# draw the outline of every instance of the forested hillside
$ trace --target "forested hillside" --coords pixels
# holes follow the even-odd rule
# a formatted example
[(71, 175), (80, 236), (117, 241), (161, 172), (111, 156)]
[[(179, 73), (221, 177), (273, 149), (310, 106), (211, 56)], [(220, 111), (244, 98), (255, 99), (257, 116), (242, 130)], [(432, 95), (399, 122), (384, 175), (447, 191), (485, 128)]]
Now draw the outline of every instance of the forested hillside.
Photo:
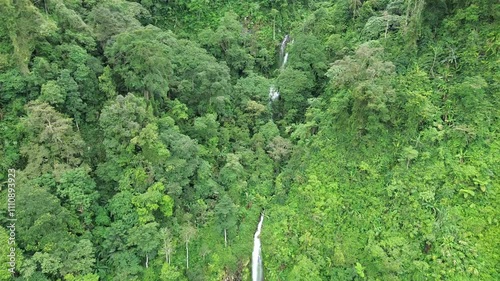
[[(34, 281), (221, 280), (250, 280), (253, 240), (259, 219), (264, 213), (261, 241), (265, 280), (500, 280), (500, 58), (500, 6), (496, 0), (301, 0), (254, 1), (154, 0), (0, 0), (0, 201), (0, 280)], [(15, 195), (15, 206), (7, 204)]]

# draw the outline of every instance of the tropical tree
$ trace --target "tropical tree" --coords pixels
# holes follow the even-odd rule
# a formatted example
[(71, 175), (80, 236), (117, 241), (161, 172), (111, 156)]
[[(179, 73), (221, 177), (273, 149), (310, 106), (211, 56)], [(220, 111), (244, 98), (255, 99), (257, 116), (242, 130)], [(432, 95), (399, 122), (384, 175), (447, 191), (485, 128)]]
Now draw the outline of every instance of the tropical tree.
[(34, 101), (29, 103), (26, 107), (27, 115), (23, 122), (27, 137), (20, 152), (28, 158), (26, 167), (23, 172), (29, 177), (35, 177), (49, 172), (60, 171), (71, 168), (77, 167), (81, 162), (81, 157), (84, 145), (84, 142), (78, 132), (73, 129), (73, 121), (56, 111), (53, 107), (46, 103)]

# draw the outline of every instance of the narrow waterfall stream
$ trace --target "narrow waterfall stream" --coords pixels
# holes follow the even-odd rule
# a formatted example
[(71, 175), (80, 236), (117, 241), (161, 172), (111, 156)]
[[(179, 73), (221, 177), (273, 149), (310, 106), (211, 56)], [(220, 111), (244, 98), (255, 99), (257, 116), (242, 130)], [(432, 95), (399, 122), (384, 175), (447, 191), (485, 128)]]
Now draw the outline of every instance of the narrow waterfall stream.
[(288, 53), (288, 52), (284, 54), (286, 55), (284, 55), (282, 64), (281, 68), (282, 70), (285, 66), (287, 62), (288, 58)]
[(285, 57), (285, 52), (287, 43), (290, 41), (290, 38), (288, 34), (284, 37), (284, 38), (280, 46), (280, 62), (281, 66), (284, 66), (283, 58)]
[(263, 266), (261, 252), (261, 246), (260, 235), (262, 227), (264, 216), (262, 213), (259, 221), (257, 229), (254, 236), (254, 246), (252, 256), (252, 281), (263, 281)]
[[(290, 36), (287, 34), (282, 41), (280, 46), (279, 63), (280, 68), (278, 69), (282, 70), (284, 69), (288, 59), (288, 52), (286, 52), (286, 49), (287, 45), (290, 41)], [(276, 89), (274, 85), (270, 85), (269, 98), (269, 105), (277, 99), (279, 98), (280, 94), (278, 90)]]
[[(260, 236), (264, 218), (264, 214), (261, 214), (260, 220), (258, 224), (257, 229), (254, 236), (254, 246), (252, 256), (252, 281), (264, 281), (263, 270), (263, 265), (261, 251), (261, 245)], [(286, 48), (289, 41), (290, 43), (290, 36), (286, 35), (281, 43), (280, 48), (280, 55), (279, 60), (280, 66), (280, 70), (283, 70), (287, 62), (288, 58), (288, 52), (286, 52)], [(269, 91), (269, 106), (271, 107), (272, 103), (279, 98), (280, 94), (277, 88), (273, 85), (271, 85)]]

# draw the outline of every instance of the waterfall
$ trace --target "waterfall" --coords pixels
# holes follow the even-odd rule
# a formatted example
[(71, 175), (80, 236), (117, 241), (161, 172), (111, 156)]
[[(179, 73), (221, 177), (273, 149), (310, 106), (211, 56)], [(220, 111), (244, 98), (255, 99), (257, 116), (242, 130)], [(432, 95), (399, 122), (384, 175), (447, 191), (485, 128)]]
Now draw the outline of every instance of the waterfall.
[(269, 94), (269, 98), (270, 102), (274, 101), (279, 97), (279, 93), (273, 85), (270, 86)]
[[(288, 58), (288, 52), (286, 52), (285, 53), (288, 42), (290, 42), (290, 37), (287, 33), (281, 43), (280, 48), (280, 57), (279, 55), (280, 70), (283, 70), (287, 62)], [(270, 85), (269, 96), (269, 106), (271, 106), (271, 103), (278, 99), (280, 95), (279, 91), (276, 89), (274, 85)]]
[(255, 231), (254, 240), (254, 247), (252, 255), (252, 281), (263, 281), (263, 268), (261, 252), (261, 246), (260, 235), (263, 222), (264, 216), (262, 213), (258, 225), (256, 233)]
[(285, 66), (288, 59), (288, 52), (284, 55), (282, 64), (281, 67), (282, 70)]
[(280, 58), (283, 58), (285, 49), (286, 49), (286, 46), (290, 39), (289, 35), (287, 34), (284, 38), (280, 46)]
[[(261, 244), (260, 237), (264, 216), (262, 213), (258, 224), (257, 229), (254, 235), (254, 246), (252, 256), (252, 281), (264, 281), (263, 270), (263, 265), (261, 253)], [(279, 59), (280, 66), (280, 70), (283, 70), (287, 62), (288, 58), (288, 52), (285, 53), (288, 42), (290, 42), (290, 36), (287, 34), (281, 43), (280, 48), (280, 55)], [(272, 103), (279, 98), (280, 94), (277, 88), (273, 85), (271, 85), (269, 91), (269, 106), (271, 111)], [(272, 113), (271, 115), (271, 121), (272, 119)]]
[(288, 57), (288, 53), (285, 53), (286, 47), (290, 39), (289, 35), (287, 34), (281, 43), (280, 48), (280, 68), (284, 68), (285, 65)]

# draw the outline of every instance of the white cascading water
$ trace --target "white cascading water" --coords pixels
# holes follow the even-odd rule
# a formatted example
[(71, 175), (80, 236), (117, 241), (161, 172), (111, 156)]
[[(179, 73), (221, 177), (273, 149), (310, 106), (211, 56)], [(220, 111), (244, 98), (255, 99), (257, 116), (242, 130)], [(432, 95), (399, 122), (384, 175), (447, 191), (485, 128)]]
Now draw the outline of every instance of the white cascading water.
[(287, 61), (288, 57), (288, 53), (285, 53), (286, 48), (288, 43), (290, 40), (290, 38), (288, 34), (287, 34), (281, 43), (280, 48), (280, 68), (283, 69)]
[[(254, 246), (252, 256), (252, 281), (263, 281), (263, 266), (261, 252), (261, 246), (260, 235), (264, 217), (262, 213), (258, 225), (257, 230), (254, 236)], [(290, 40), (289, 35), (286, 35), (283, 40), (280, 47), (280, 63), (281, 61), (280, 70), (284, 69), (288, 59), (288, 52), (285, 53), (286, 48), (287, 44)], [(280, 95), (279, 91), (271, 84), (269, 92), (269, 107), (273, 102), (278, 99)]]
[[(280, 48), (280, 60), (281, 66), (280, 64), (280, 69), (283, 70), (287, 62), (288, 58), (288, 52), (285, 53), (286, 47), (290, 39), (289, 35), (286, 35), (281, 43)], [(279, 98), (280, 94), (278, 90), (273, 86), (275, 85), (271, 85), (269, 95), (269, 105), (277, 99)]]
[(283, 62), (281, 68), (283, 69), (285, 66), (288, 59), (288, 51), (284, 56), (283, 58)]
[(271, 85), (269, 94), (269, 98), (271, 102), (276, 100), (279, 96), (279, 92), (277, 91), (273, 85)]
[(260, 235), (263, 222), (264, 216), (262, 213), (258, 225), (257, 230), (254, 236), (254, 246), (252, 256), (252, 281), (263, 281), (263, 268), (261, 252), (261, 246)]
[(280, 56), (282, 57), (287, 43), (289, 40), (289, 35), (287, 34), (284, 38), (281, 44), (280, 49)]

